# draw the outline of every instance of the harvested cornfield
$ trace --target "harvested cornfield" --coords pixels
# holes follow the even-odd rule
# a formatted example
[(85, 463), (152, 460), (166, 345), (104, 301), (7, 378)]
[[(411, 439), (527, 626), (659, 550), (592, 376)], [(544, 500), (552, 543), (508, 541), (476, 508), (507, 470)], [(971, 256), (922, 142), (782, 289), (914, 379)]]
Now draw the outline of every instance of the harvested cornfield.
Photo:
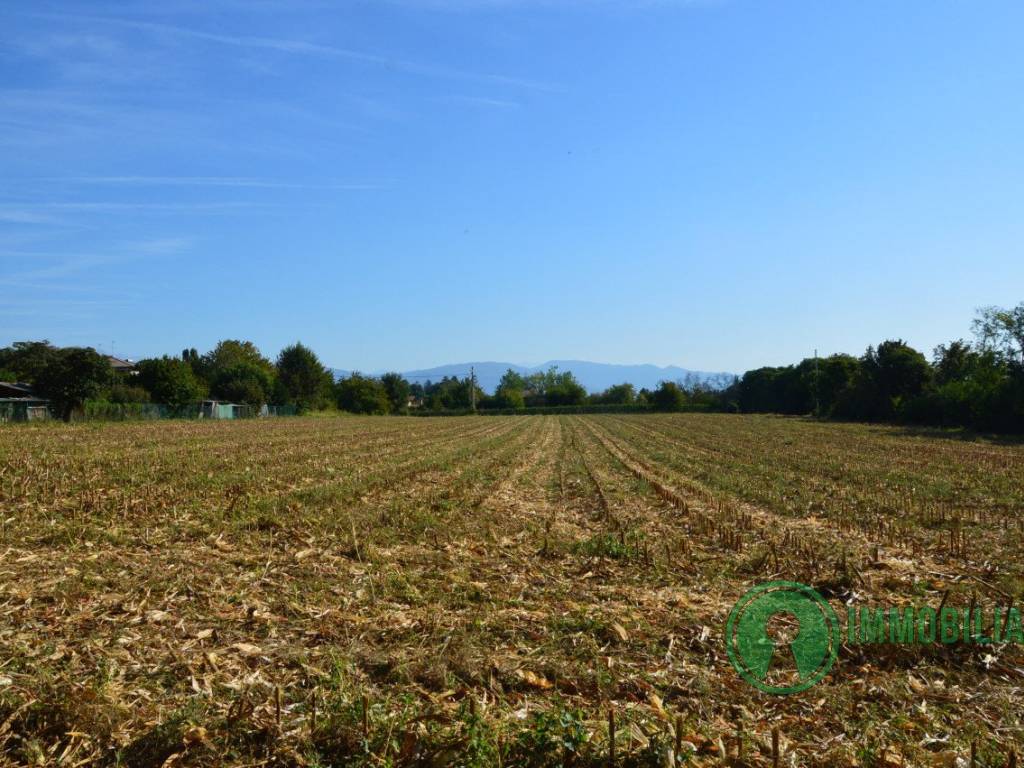
[(842, 645), (831, 673), (813, 688), (791, 696), (769, 696), (743, 681), (727, 658), (724, 632), (730, 607), (753, 585), (782, 578), (813, 586), (837, 608), (912, 600), (966, 608), (982, 601), (1017, 602), (1024, 591), (1024, 446), (938, 433), (766, 417), (684, 414), (447, 418), (308, 418), (227, 423), (46, 424), (0, 429), (0, 744), (6, 763), (79, 765), (652, 766), (678, 765), (965, 766), (1002, 766), (1020, 746), (1024, 657), (1015, 645)]

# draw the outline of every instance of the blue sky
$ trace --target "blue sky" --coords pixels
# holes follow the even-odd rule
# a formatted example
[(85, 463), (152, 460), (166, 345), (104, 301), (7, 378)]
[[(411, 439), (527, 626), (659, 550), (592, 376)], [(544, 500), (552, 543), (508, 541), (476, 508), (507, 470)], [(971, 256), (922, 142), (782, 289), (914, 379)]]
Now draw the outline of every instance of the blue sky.
[(138, 358), (241, 336), (271, 354), (300, 338), (332, 366), (373, 370), (485, 359), (533, 363), (559, 357), (734, 371), (835, 351), (861, 352), (868, 344), (899, 336), (928, 353), (935, 344), (966, 335), (976, 306), (1024, 301), (1024, 47), (1024, 6), (1020, 2), (721, 0), (407, 0), (333, 3), (296, 0), (192, 0), (65, 2), (3, 0), (0, 51), (0, 344), (31, 337), (97, 347)]

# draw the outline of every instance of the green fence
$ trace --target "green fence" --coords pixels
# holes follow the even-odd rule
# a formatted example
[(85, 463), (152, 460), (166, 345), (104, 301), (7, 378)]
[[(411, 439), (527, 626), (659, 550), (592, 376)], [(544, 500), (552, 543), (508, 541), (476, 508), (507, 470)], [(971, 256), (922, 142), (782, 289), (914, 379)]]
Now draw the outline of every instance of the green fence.
[(257, 406), (223, 403), (198, 403), (175, 407), (161, 404), (143, 403), (111, 403), (103, 401), (87, 401), (80, 414), (76, 414), (76, 420), (89, 421), (131, 421), (177, 419), (203, 419), (226, 420), (248, 419), (262, 417), (297, 416), (297, 409), (294, 405), (276, 406)]
[(274, 417), (293, 416), (298, 415), (298, 408), (294, 405), (282, 405), (278, 406), (265, 406), (267, 412), (263, 415)]
[(80, 418), (85, 421), (124, 421), (178, 419), (195, 419), (200, 417), (200, 408), (198, 404), (179, 407), (173, 407), (159, 404), (143, 403), (129, 403), (125, 404), (100, 401), (90, 401), (85, 403)]

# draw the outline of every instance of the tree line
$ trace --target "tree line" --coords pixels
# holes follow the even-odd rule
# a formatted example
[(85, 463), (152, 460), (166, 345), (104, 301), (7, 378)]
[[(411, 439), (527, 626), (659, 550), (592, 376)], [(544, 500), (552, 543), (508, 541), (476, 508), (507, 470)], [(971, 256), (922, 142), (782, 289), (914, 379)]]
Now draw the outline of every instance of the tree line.
[(298, 343), (283, 349), (274, 362), (264, 356), (251, 341), (223, 340), (213, 350), (201, 355), (194, 348), (183, 350), (180, 356), (165, 356), (140, 360), (131, 372), (119, 372), (112, 367), (107, 357), (88, 347), (56, 347), (47, 341), (18, 342), (0, 350), (0, 380), (23, 382), (30, 385), (34, 393), (49, 400), (55, 415), (68, 421), (88, 400), (118, 404), (158, 403), (174, 409), (192, 405), (208, 398), (259, 407), (265, 404), (294, 405), (300, 410), (320, 409), (332, 404), (334, 397), (335, 380), (310, 348)]
[(554, 368), (525, 376), (509, 369), (493, 394), (486, 394), (471, 377), (445, 377), (439, 381), (411, 382), (396, 372), (373, 377), (356, 372), (337, 380), (311, 349), (298, 342), (282, 350), (275, 360), (268, 359), (251, 341), (224, 340), (203, 355), (191, 347), (178, 355), (141, 360), (130, 374), (115, 373), (106, 358), (91, 348), (56, 347), (45, 341), (18, 342), (0, 350), (0, 381), (28, 382), (37, 394), (50, 400), (55, 415), (67, 419), (88, 400), (121, 404), (153, 402), (179, 409), (207, 398), (256, 406), (291, 405), (301, 412), (329, 408), (365, 414), (447, 413), (475, 409), (494, 412), (608, 408), (667, 411), (690, 409), (808, 415), (854, 420), (956, 426), (996, 432), (1024, 432), (1024, 305), (1011, 309), (992, 307), (980, 310), (973, 324), (974, 341), (961, 339), (936, 347), (930, 360), (901, 340), (886, 340), (858, 357), (846, 354), (806, 359), (795, 365), (752, 369), (726, 387), (714, 387), (694, 377), (679, 382), (663, 381), (653, 390), (622, 383), (590, 395), (571, 372)]
[(87, 401), (121, 405), (155, 403), (181, 410), (207, 399), (250, 405), (291, 405), (301, 412), (333, 408), (358, 414), (404, 414), (414, 411), (439, 413), (467, 411), (474, 407), (486, 411), (588, 406), (632, 406), (674, 411), (693, 403), (713, 404), (717, 393), (698, 382), (662, 382), (655, 390), (639, 389), (626, 382), (590, 395), (571, 372), (554, 369), (525, 376), (508, 369), (493, 396), (484, 392), (472, 377), (448, 377), (437, 381), (411, 382), (397, 372), (371, 376), (355, 372), (336, 380), (314, 351), (299, 342), (284, 348), (273, 362), (250, 341), (224, 340), (203, 355), (193, 348), (184, 349), (180, 355), (143, 359), (129, 372), (117, 372), (104, 355), (88, 347), (57, 347), (44, 340), (17, 342), (0, 350), (0, 380), (29, 383), (34, 393), (49, 400), (55, 415), (68, 421)]
[(974, 341), (959, 339), (935, 348), (930, 359), (901, 340), (888, 340), (868, 348), (863, 355), (834, 354), (821, 359), (809, 358), (790, 366), (761, 368), (747, 372), (735, 384), (722, 392), (722, 407), (747, 413), (811, 414), (849, 420), (888, 422), (967, 428), (997, 432), (1024, 432), (1024, 301), (1013, 309), (990, 307), (979, 310), (973, 324)]

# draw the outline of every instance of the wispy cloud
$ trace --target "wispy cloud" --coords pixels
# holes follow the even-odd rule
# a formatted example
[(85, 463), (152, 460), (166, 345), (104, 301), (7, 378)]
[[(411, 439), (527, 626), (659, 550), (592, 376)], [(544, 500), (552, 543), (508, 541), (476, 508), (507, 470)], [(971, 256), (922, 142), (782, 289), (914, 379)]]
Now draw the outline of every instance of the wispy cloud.
[(494, 83), (531, 89), (552, 91), (559, 89), (552, 84), (501, 74), (472, 72), (348, 48), (296, 39), (217, 33), (165, 23), (106, 16), (34, 14), (34, 16), (56, 21), (113, 25), (144, 31), (155, 35), (189, 39), (222, 46), (251, 50), (268, 50), (292, 56), (308, 56), (332, 59), (343, 59), (418, 75)]
[(386, 4), (422, 10), (463, 12), (513, 10), (522, 8), (593, 9), (648, 9), (658, 7), (689, 7), (717, 5), (728, 0), (381, 0)]
[(48, 256), (44, 254), (35, 254), (35, 260), (55, 260), (53, 264), (47, 266), (18, 271), (10, 275), (10, 280), (21, 281), (26, 280), (41, 281), (67, 277), (81, 272), (88, 269), (96, 268), (113, 263), (120, 259), (111, 255), (83, 254), (64, 254), (57, 256)]
[(70, 299), (66, 298), (56, 299), (22, 299), (5, 302), (0, 308), (0, 315), (18, 317), (43, 317), (50, 321), (54, 319), (92, 319), (99, 310), (130, 306), (131, 301), (123, 299)]
[[(93, 297), (103, 294), (109, 295), (113, 292), (82, 280), (87, 273), (97, 271), (123, 260), (109, 255), (91, 255), (69, 254), (58, 257), (51, 265), (25, 270), (5, 272), (0, 278), (0, 286), (19, 289), (23, 291), (38, 291), (43, 299), (56, 291), (62, 293), (83, 293)], [(39, 299), (36, 297), (19, 294), (18, 298), (22, 304), (34, 305)], [(11, 307), (14, 296), (8, 295), (0, 304), (6, 307)], [(61, 299), (56, 301), (62, 304), (74, 300)], [(36, 254), (35, 259), (46, 258)]]
[(0, 207), (0, 222), (16, 224), (50, 224), (57, 223), (57, 220), (52, 216), (34, 211), (15, 208), (8, 208)]
[(72, 176), (70, 177), (40, 177), (28, 181), (52, 182), (66, 184), (78, 184), (148, 186), (215, 187), (240, 188), (295, 189), (310, 189), (352, 191), (378, 190), (383, 186), (379, 184), (370, 184), (335, 182), (317, 183), (294, 182), (252, 177), (186, 176)]
[(453, 102), (466, 104), (476, 106), (503, 109), (516, 109), (522, 107), (521, 103), (514, 101), (489, 97), (450, 95), (441, 100), (447, 102)]
[[(164, 103), (157, 105), (127, 91), (90, 91), (86, 89), (61, 88), (48, 90), (0, 89), (0, 147), (9, 152), (38, 153), (41, 158), (48, 147), (80, 147), (84, 158), (102, 157), (116, 146), (140, 146), (149, 151), (174, 150), (187, 142), (195, 155), (218, 153), (223, 157), (233, 156), (264, 157), (268, 155), (310, 158), (332, 146), (346, 146), (347, 136), (367, 132), (366, 127), (282, 102), (226, 98), (199, 93), (174, 91), (163, 95)], [(226, 129), (224, 120), (216, 117), (228, 113), (237, 121), (253, 127), (251, 131)], [(305, 142), (294, 141), (294, 132), (316, 132)], [(369, 116), (368, 110), (360, 110), (360, 115)]]
[[(278, 13), (292, 14), (305, 11), (337, 10), (338, 5), (327, 0), (162, 0), (158, 3), (148, 2), (132, 2), (126, 0), (116, 5), (95, 6), (96, 10), (112, 13), (128, 13), (151, 17), (184, 14), (204, 15), (215, 12), (243, 11), (247, 13), (259, 12), (271, 14)], [(531, 8), (558, 7), (591, 8), (611, 7), (644, 8), (655, 6), (694, 6), (718, 4), (727, 0), (381, 0), (383, 4), (425, 10), (489, 11), (524, 7)]]
[(117, 3), (99, 4), (92, 4), (94, 12), (129, 14), (152, 17), (192, 14), (197, 15), (207, 15), (213, 12), (228, 12), (237, 11), (249, 13), (281, 13), (294, 14), (298, 12), (337, 10), (337, 0), (160, 0), (156, 3), (152, 0), (121, 0)]
[(20, 204), (16, 207), (0, 205), (0, 219), (6, 216), (14, 218), (38, 218), (34, 223), (57, 223), (53, 216), (47, 218), (47, 211), (69, 212), (119, 213), (124, 212), (147, 213), (221, 213), (239, 211), (249, 209), (266, 209), (277, 205), (249, 202), (234, 202), (166, 203), (92, 201), (88, 202), (51, 202), (28, 204)]
[[(130, 214), (134, 216), (173, 216), (186, 214), (204, 216), (225, 216), (258, 213), (265, 215), (281, 210), (292, 210), (297, 204), (270, 202), (264, 203), (247, 201), (205, 202), (168, 202), (74, 201), (70, 202), (19, 202), (11, 204), (0, 204), (0, 223), (21, 224), (42, 230), (62, 229), (98, 225), (89, 217), (116, 216)], [(308, 207), (316, 204), (303, 201), (302, 206)]]
[(16, 39), (16, 44), (26, 54), (43, 57), (64, 56), (71, 53), (96, 57), (109, 57), (123, 52), (121, 45), (108, 35), (85, 34), (58, 34), (27, 36)]
[(125, 248), (128, 252), (156, 255), (169, 255), (182, 253), (190, 249), (194, 243), (191, 237), (176, 237), (154, 238), (126, 243)]
[[(101, 253), (74, 253), (22, 252), (0, 251), (0, 258), (16, 257), (19, 263), (39, 264), (43, 262), (51, 262), (43, 266), (34, 266), (28, 269), (9, 270), (0, 277), (0, 285), (39, 290), (80, 290), (95, 294), (97, 288), (84, 286), (81, 281), (83, 273), (97, 272), (106, 268), (137, 262), (163, 261), (188, 251), (194, 242), (190, 237), (174, 236), (126, 242), (113, 246)], [(102, 289), (103, 294), (120, 293)]]

